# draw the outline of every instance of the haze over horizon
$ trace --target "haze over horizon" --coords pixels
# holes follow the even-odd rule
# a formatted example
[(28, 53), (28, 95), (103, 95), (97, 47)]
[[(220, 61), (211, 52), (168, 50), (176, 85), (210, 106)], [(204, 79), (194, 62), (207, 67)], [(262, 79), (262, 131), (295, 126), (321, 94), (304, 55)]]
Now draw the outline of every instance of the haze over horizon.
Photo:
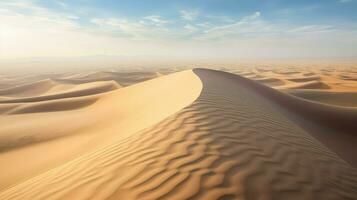
[(267, 2), (253, 1), (212, 0), (204, 1), (166, 1), (160, 0), (146, 1), (80, 0), (75, 1), (57, 0), (16, 0), (12, 1), (0, 1), (0, 60), (27, 58), (46, 58), (50, 57), (59, 58), (93, 56), (99, 55), (109, 56), (160, 58), (165, 57), (170, 58), (217, 59), (236, 58), (240, 59), (283, 58), (355, 58), (357, 54), (357, 15), (355, 11), (357, 4), (357, 0), (299, 1), (286, 1), (276, 0)]

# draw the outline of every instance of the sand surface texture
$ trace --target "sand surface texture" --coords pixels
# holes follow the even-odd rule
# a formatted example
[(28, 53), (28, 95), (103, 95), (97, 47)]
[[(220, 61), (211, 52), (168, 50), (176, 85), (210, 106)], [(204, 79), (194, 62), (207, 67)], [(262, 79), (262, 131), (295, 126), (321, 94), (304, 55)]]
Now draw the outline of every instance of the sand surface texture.
[[(224, 70), (232, 73), (206, 69), (197, 69), (171, 73), (150, 72), (150, 81), (146, 73), (125, 73), (134, 79), (115, 72), (75, 75), (57, 75), (52, 78), (27, 77), (25, 81), (10, 79), (2, 82), (0, 93), (0, 199), (209, 199), (290, 199), (357, 199), (357, 160), (354, 155), (357, 150), (357, 112), (354, 93), (357, 87), (353, 79), (354, 71), (342, 72), (349, 75), (343, 79), (340, 72), (311, 71), (297, 72), (291, 69), (284, 71), (277, 71), (256, 68), (247, 70), (238, 69)], [(342, 93), (346, 96), (332, 97), (333, 92)], [(327, 78), (321, 73), (332, 73)], [(22, 84), (14, 86), (15, 81)]]
[(270, 67), (247, 67), (223, 68), (222, 70), (237, 74), (264, 84), (274, 88), (294, 95), (305, 99), (333, 105), (353, 107), (357, 107), (357, 67), (339, 66), (337, 63), (336, 66), (319, 66), (301, 67), (303, 66), (295, 67)]

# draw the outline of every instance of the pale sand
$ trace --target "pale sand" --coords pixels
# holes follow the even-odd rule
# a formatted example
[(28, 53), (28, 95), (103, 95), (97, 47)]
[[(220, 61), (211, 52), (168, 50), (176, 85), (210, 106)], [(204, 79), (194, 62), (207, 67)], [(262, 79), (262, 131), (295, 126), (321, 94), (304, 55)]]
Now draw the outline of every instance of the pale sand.
[[(8, 115), (0, 116), (0, 150), (6, 151), (0, 155), (1, 170), (7, 173), (0, 173), (0, 188), (6, 187), (31, 176), (65, 162), (79, 155), (90, 151), (98, 147), (128, 136), (142, 129), (154, 124), (187, 106), (198, 96), (202, 86), (198, 77), (191, 76), (192, 72), (188, 71), (163, 77), (134, 85), (134, 86), (103, 94), (85, 97), (63, 99), (22, 104), (17, 107), (7, 111)], [(177, 81), (183, 81), (192, 87), (188, 88), (184, 85), (177, 86)], [(43, 154), (39, 152), (51, 152), (51, 154)], [(24, 158), (29, 160), (24, 162)]]
[[(0, 153), (0, 199), (221, 199), (357, 199), (357, 160), (353, 153), (357, 151), (355, 130), (357, 130), (357, 109), (320, 104), (298, 98), (236, 75), (218, 71), (202, 69), (195, 69), (176, 73), (111, 91), (105, 91), (92, 95), (44, 100), (33, 102), (11, 103), (0, 104), (6, 114), (0, 115), (0, 141), (2, 153)], [(300, 72), (256, 69), (259, 74), (251, 72), (239, 72), (262, 79), (265, 84), (275, 83), (277, 78), (284, 83), (323, 80), (316, 78), (316, 74), (312, 72), (305, 72), (305, 76), (315, 76), (310, 79), (291, 77), (287, 80), (286, 76), (301, 75)], [(327, 79), (328, 90), (337, 89), (345, 92), (353, 90), (354, 84), (334, 84), (336, 78)], [(274, 73), (276, 77), (270, 77), (262, 73)], [(282, 74), (283, 79), (275, 74)]]
[(73, 84), (64, 84), (58, 83), (51, 81), (41, 81), (29, 85), (17, 86), (3, 90), (0, 90), (0, 103), (15, 103), (34, 102), (65, 98), (86, 96), (105, 92), (117, 89), (122, 87), (114, 81), (98, 81), (93, 83)]

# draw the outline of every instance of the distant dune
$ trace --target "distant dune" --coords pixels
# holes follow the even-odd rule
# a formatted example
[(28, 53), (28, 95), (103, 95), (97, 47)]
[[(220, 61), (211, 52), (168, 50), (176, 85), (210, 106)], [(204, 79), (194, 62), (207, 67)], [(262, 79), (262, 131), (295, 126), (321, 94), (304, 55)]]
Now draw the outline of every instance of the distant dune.
[[(223, 69), (234, 73), (205, 69), (194, 69), (163, 75), (160, 71), (147, 73), (99, 73), (75, 74), (24, 84), (0, 90), (0, 170), (0, 199), (235, 199), (357, 199), (357, 134), (357, 110), (354, 106), (356, 87), (352, 80), (342, 79), (338, 72), (332, 70), (331, 75), (322, 75), (322, 71), (268, 69), (260, 67), (248, 69)], [(332, 91), (351, 95), (332, 98)]]
[(342, 106), (355, 107), (357, 107), (357, 92), (345, 92), (325, 91), (304, 90), (297, 90), (291, 89), (289, 90), (283, 90), (286, 92), (291, 94), (308, 100), (315, 101), (327, 104)]
[(297, 83), (281, 86), (283, 87), (279, 87), (276, 89), (330, 89), (330, 86), (320, 81), (315, 81), (316, 80), (312, 81), (308, 81), (301, 83)]
[[(2, 91), (0, 91), (0, 95), (2, 95), (2, 98), (0, 98), (0, 103), (15, 103), (34, 102), (65, 98), (76, 97), (91, 95), (105, 92), (117, 89), (122, 87), (113, 81), (100, 81), (93, 83), (87, 83), (74, 85), (68, 84), (58, 84), (53, 81), (42, 81), (36, 83), (7, 89)], [(27, 92), (31, 90), (31, 93)], [(12, 93), (14, 95), (8, 95)], [(18, 92), (23, 90), (23, 92)]]
[(357, 73), (355, 72), (355, 68), (339, 66), (333, 69), (327, 68), (323, 66), (317, 66), (313, 67), (265, 67), (265, 69), (261, 67), (253, 67), (227, 68), (223, 70), (226, 71), (243, 76), (247, 78), (252, 79), (279, 90), (310, 100), (317, 101), (321, 103), (343, 106), (356, 107), (357, 105), (357, 100), (356, 96), (357, 92)]

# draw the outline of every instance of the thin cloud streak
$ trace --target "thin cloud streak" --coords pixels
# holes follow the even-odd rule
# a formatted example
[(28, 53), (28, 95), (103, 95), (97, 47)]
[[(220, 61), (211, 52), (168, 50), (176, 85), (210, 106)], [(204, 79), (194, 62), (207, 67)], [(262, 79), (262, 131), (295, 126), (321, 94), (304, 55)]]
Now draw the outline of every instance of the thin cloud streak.
[[(340, 55), (352, 54), (357, 51), (356, 27), (346, 27), (342, 29), (333, 25), (317, 24), (281, 24), (265, 18), (263, 12), (257, 11), (237, 19), (227, 16), (219, 16), (218, 20), (211, 20), (213, 15), (192, 11), (177, 10), (178, 18), (169, 18), (155, 14), (134, 18), (118, 17), (96, 18), (88, 19), (88, 24), (81, 24), (82, 19), (74, 13), (55, 12), (28, 1), (14, 1), (10, 2), (0, 2), (0, 19), (2, 23), (0, 27), (1, 58), (32, 56), (76, 56), (101, 54), (140, 55), (162, 55), (183, 56), (187, 55), (206, 56), (233, 56), (237, 53), (241, 56), (278, 56), (284, 54), (295, 56), (313, 54), (324, 56), (333, 54)], [(324, 49), (320, 49), (319, 43), (323, 43)]]
[(198, 17), (199, 13), (197, 10), (182, 10), (180, 11), (181, 15), (181, 18), (188, 21), (193, 21)]

